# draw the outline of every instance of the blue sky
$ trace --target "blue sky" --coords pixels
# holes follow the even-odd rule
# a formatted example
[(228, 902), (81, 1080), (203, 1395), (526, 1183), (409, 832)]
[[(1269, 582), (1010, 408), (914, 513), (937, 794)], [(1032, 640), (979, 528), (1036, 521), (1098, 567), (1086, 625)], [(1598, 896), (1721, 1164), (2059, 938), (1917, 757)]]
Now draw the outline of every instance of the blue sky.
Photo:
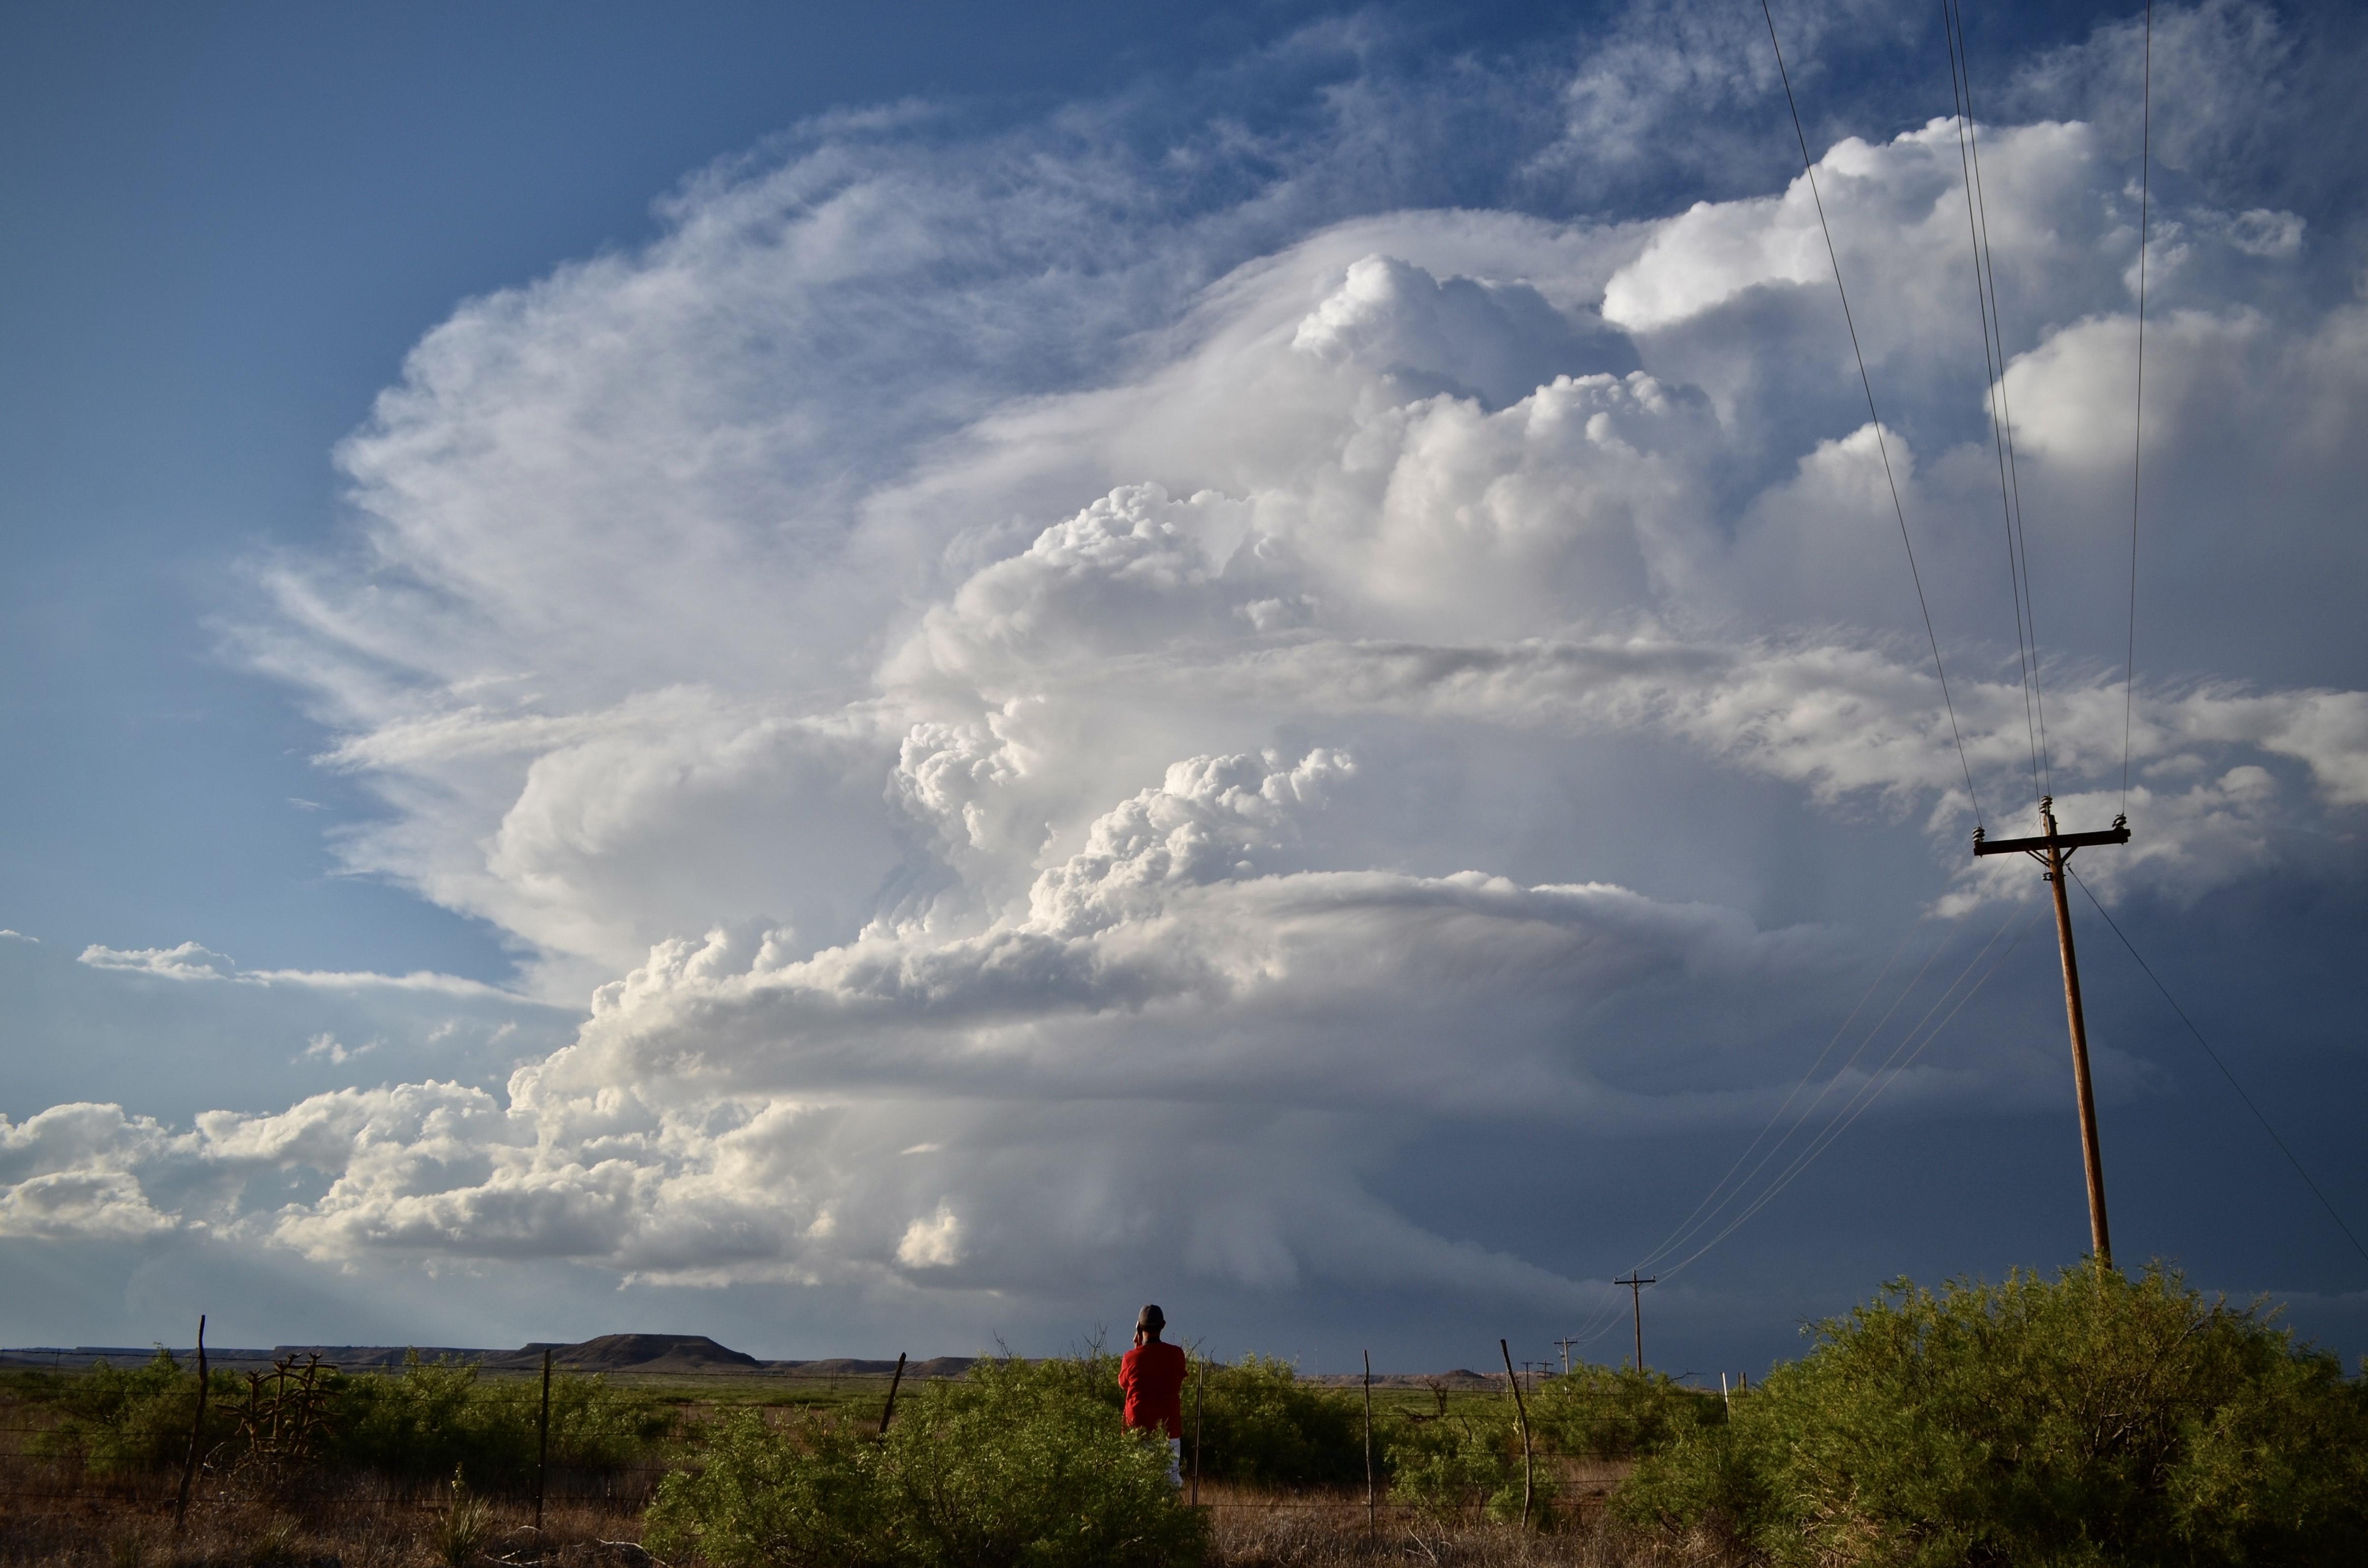
[[(0, 1340), (146, 1340), (203, 1306), (236, 1338), (487, 1342), (671, 1326), (784, 1355), (1061, 1345), (1155, 1294), (1224, 1347), (1439, 1365), (1602, 1322), (1608, 1278), (1649, 1254), (1806, 1077), (1818, 1125), (1865, 1082), (1811, 1064), (1863, 998), (1911, 1022), (1957, 973), (1983, 988), (1800, 1178), (1662, 1290), (1669, 1367), (1757, 1367), (1879, 1280), (2068, 1262), (2083, 1238), (2051, 945), (2031, 879), (1977, 878), (1874, 454), (1756, 12), (1651, 4), (1573, 12), (1247, 6), (1149, 22), (1103, 7), (890, 7), (850, 21), (766, 10), (93, 8), (7, 23), (5, 248), (6, 813)], [(2361, 937), (2360, 311), (2359, 26), (2338, 9), (2209, 6), (2158, 13), (2149, 498), (2139, 619), (2138, 846), (2092, 881), (2355, 1228), (2368, 1202), (2350, 960)], [(2132, 14), (2052, 7), (1970, 17), (2058, 752), (2057, 794), (2109, 816), (2118, 775), (2135, 126)], [(1980, 369), (1940, 31), (1922, 8), (1869, 5), (1780, 12), (1994, 833), (2030, 812)], [(2118, 1246), (2239, 1296), (2270, 1290), (2330, 1344), (2368, 1348), (2362, 1262), (2085, 911)]]

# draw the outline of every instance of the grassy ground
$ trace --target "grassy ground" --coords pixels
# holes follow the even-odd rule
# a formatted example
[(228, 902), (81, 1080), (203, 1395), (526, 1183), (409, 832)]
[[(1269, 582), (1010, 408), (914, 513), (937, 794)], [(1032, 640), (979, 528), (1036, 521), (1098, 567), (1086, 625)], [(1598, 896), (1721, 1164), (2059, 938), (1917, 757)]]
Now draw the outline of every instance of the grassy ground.
[[(200, 1476), (186, 1527), (176, 1531), (172, 1515), (177, 1474), (98, 1478), (29, 1453), (30, 1437), (52, 1418), (18, 1379), (0, 1377), (0, 1568), (427, 1568), (438, 1564), (643, 1568), (650, 1561), (639, 1548), (642, 1511), (664, 1468), (656, 1464), (601, 1479), (602, 1495), (552, 1495), (540, 1535), (532, 1529), (530, 1498), (456, 1496), (447, 1488), (362, 1480), (308, 1489)], [(1383, 1503), (1369, 1519), (1362, 1491), (1277, 1493), (1205, 1482), (1199, 1494), (1211, 1517), (1211, 1568), (1277, 1568), (1386, 1562), (1484, 1565), (1713, 1563), (1721, 1559), (1656, 1553), (1604, 1527), (1600, 1502), (1628, 1467), (1562, 1464), (1557, 1474), (1562, 1505), (1549, 1534), (1474, 1521), (1448, 1527)], [(884, 1376), (818, 1378), (768, 1373), (634, 1375), (628, 1371), (609, 1381), (673, 1405), (688, 1422), (703, 1422), (734, 1408), (757, 1407), (781, 1420), (799, 1409), (826, 1409), (874, 1423), (889, 1392)], [(1375, 1389), (1376, 1429), (1406, 1416), (1427, 1419), (1502, 1403), (1501, 1392)]]
[[(495, 1500), (481, 1513), (437, 1498), (364, 1486), (332, 1496), (208, 1499), (193, 1509), (186, 1530), (173, 1530), (169, 1500), (92, 1494), (40, 1501), (0, 1500), (0, 1563), (17, 1568), (427, 1568), (439, 1564), (550, 1564), (556, 1568), (648, 1568), (651, 1560), (638, 1549), (639, 1506), (631, 1503), (574, 1500), (550, 1506), (539, 1536), (521, 1504)], [(1722, 1568), (1730, 1561), (1713, 1551), (1650, 1547), (1590, 1519), (1566, 1520), (1552, 1534), (1476, 1524), (1446, 1528), (1384, 1506), (1370, 1526), (1361, 1496), (1248, 1493), (1210, 1486), (1203, 1494), (1212, 1517), (1210, 1568), (1338, 1568), (1341, 1565), (1401, 1562), (1474, 1568), (1560, 1564), (1579, 1568)]]
[[(794, 1372), (748, 1371), (642, 1374), (627, 1370), (604, 1374), (610, 1387), (646, 1394), (676, 1405), (690, 1415), (730, 1408), (749, 1407), (842, 1411), (875, 1418), (884, 1406), (892, 1381), (885, 1373), (820, 1377)], [(1504, 1390), (1445, 1389), (1435, 1392), (1426, 1387), (1378, 1386), (1372, 1392), (1376, 1431), (1387, 1421), (1403, 1415), (1423, 1419), (1508, 1402)], [(909, 1392), (919, 1385), (919, 1380), (906, 1379), (902, 1391)], [(487, 1372), (485, 1378), (533, 1375)], [(1355, 1398), (1355, 1388), (1331, 1390)]]

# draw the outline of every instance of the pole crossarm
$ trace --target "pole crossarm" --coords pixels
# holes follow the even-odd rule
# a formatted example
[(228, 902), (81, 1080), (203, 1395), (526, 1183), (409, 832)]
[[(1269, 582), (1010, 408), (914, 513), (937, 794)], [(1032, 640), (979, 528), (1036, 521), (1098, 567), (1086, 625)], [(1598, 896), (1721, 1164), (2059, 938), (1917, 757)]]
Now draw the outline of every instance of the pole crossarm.
[(2051, 835), (1996, 840), (1987, 839), (1981, 829), (1975, 829), (1974, 850), (1976, 857), (2019, 852), (2031, 853), (2044, 858), (2051, 845), (2065, 852), (2067, 858), (2070, 851), (2082, 846), (2128, 844), (2132, 834), (2123, 819), (2117, 819), (2116, 825), (2112, 829), (2084, 833)]

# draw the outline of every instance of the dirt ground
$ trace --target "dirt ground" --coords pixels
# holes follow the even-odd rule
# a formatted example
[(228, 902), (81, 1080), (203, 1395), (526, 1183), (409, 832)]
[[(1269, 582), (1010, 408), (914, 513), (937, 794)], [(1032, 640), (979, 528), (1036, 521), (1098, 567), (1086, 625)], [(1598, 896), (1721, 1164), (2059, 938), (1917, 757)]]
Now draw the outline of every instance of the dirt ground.
[[(217, 1495), (196, 1503), (184, 1529), (174, 1530), (170, 1498), (90, 1491), (71, 1496), (0, 1499), (0, 1568), (427, 1568), (468, 1563), (477, 1568), (655, 1568), (638, 1545), (640, 1505), (569, 1499), (548, 1506), (542, 1532), (532, 1529), (527, 1506), (498, 1499), (455, 1510), (449, 1501), (363, 1485), (342, 1493), (271, 1500)], [(1392, 1562), (1475, 1568), (1561, 1564), (1579, 1568), (1725, 1568), (1732, 1560), (1707, 1547), (1697, 1551), (1634, 1540), (1602, 1524), (1600, 1508), (1565, 1509), (1545, 1532), (1475, 1523), (1446, 1528), (1403, 1510), (1382, 1506), (1370, 1520), (1360, 1495), (1260, 1493), (1210, 1486), (1202, 1494), (1212, 1520), (1209, 1568), (1315, 1568)]]

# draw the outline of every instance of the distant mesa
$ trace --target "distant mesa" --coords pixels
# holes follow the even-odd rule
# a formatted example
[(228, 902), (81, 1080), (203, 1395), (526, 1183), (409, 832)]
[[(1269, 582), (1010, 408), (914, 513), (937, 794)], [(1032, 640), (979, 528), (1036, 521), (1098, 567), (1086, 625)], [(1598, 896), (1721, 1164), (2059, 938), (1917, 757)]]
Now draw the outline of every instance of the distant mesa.
[(607, 1335), (576, 1344), (533, 1342), (514, 1352), (490, 1354), (484, 1358), (488, 1368), (540, 1367), (543, 1350), (552, 1350), (553, 1367), (576, 1371), (696, 1372), (763, 1369), (767, 1364), (746, 1353), (731, 1349), (705, 1335), (626, 1333)]
[[(577, 1343), (533, 1342), (513, 1350), (422, 1346), (416, 1352), (422, 1361), (451, 1360), (477, 1364), (489, 1372), (540, 1371), (545, 1350), (550, 1350), (554, 1369), (579, 1372), (691, 1373), (758, 1372), (781, 1367), (723, 1346), (707, 1335), (620, 1332)], [(275, 1346), (275, 1355), (319, 1353), (324, 1360), (349, 1370), (399, 1369), (412, 1355), (410, 1347), (366, 1346)]]

